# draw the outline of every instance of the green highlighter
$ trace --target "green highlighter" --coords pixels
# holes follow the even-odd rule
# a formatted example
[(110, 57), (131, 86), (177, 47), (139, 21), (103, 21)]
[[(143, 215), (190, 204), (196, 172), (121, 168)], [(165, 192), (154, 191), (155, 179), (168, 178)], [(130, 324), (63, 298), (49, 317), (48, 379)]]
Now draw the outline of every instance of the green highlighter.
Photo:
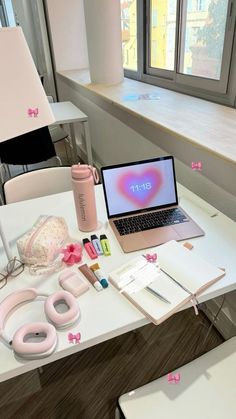
[(111, 255), (110, 245), (106, 235), (105, 234), (101, 234), (103, 235), (100, 235), (100, 242), (105, 256)]

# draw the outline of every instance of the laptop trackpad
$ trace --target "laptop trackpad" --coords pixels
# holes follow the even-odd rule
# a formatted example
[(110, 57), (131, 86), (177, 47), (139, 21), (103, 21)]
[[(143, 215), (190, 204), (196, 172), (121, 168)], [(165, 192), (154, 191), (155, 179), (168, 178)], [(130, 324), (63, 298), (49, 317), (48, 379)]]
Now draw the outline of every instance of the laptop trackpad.
[(125, 252), (129, 252), (137, 250), (156, 246), (164, 243), (170, 240), (179, 240), (180, 238), (179, 234), (170, 226), (164, 227), (148, 230), (138, 233), (130, 234), (124, 237), (121, 244), (122, 247)]

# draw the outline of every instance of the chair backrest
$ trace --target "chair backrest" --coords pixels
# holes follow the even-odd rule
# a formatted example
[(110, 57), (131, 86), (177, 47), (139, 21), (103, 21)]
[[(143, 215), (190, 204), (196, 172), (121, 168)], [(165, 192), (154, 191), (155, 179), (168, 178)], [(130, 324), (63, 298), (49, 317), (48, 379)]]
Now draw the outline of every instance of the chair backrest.
[(5, 199), (6, 204), (8, 204), (24, 200), (26, 200), (43, 196), (62, 192), (67, 191), (72, 189), (71, 174), (71, 167), (51, 167), (28, 172), (20, 175), (13, 178), (9, 180), (4, 183), (3, 188)]
[(48, 127), (46, 126), (33, 131), (28, 132), (4, 142), (0, 143), (0, 158), (2, 163), (17, 165), (27, 165), (45, 161), (51, 158), (56, 156), (56, 152)]

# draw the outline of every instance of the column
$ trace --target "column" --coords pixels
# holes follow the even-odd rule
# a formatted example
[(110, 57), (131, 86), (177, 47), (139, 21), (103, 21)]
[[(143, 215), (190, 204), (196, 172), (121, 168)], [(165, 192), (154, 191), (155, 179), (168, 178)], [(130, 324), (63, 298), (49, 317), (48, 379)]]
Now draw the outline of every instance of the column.
[(123, 79), (122, 48), (121, 28), (120, 7), (120, 0), (101, 0), (97, 1), (93, 0), (84, 0), (84, 8), (87, 39), (91, 82), (98, 84), (115, 84), (120, 83)]

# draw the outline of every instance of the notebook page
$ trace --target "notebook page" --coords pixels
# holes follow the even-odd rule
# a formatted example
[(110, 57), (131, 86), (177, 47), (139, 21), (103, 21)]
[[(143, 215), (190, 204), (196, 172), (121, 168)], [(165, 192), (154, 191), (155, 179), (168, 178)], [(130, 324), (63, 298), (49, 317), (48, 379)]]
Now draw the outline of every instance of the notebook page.
[(181, 244), (175, 241), (170, 241), (162, 245), (157, 248), (158, 260), (160, 264), (160, 268), (164, 270), (168, 274), (175, 279), (192, 293), (196, 293), (201, 291), (206, 287), (225, 274), (218, 268), (212, 265), (193, 252), (187, 249)]
[[(175, 283), (164, 273), (160, 272), (157, 279), (149, 284), (149, 287), (160, 294), (171, 302), (170, 304), (162, 301), (156, 296), (152, 294), (145, 289), (143, 289), (134, 293), (123, 292), (123, 295), (129, 299), (135, 306), (152, 320), (156, 324), (160, 323), (172, 314), (177, 311), (179, 307), (184, 305), (185, 302), (189, 301), (190, 295)], [(124, 282), (124, 274), (133, 271), (134, 265), (139, 266), (140, 256), (110, 273), (109, 278), (111, 283), (121, 290)]]
[(160, 294), (171, 302), (171, 304), (164, 302), (154, 295), (144, 289), (127, 297), (132, 297), (132, 301), (135, 306), (140, 309), (151, 318), (154, 323), (159, 324), (167, 318), (172, 314), (178, 310), (178, 307), (183, 306), (185, 302), (189, 301), (190, 297), (188, 293), (181, 288), (172, 281), (170, 279), (165, 273), (161, 272), (161, 273), (158, 279), (150, 284), (149, 287)]

